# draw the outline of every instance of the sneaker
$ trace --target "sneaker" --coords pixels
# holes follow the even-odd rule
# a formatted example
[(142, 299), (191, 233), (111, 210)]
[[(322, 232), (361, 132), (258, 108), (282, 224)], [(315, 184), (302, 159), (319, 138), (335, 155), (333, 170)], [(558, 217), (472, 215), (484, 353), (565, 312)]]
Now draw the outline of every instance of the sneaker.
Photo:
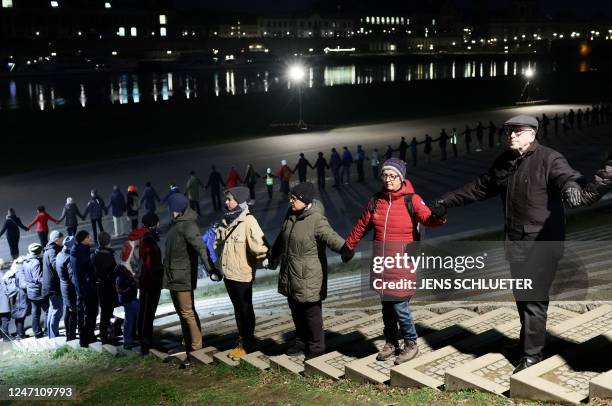
[(391, 356), (396, 355), (399, 349), (397, 344), (393, 343), (387, 342), (377, 355), (376, 359), (380, 361), (388, 360)]
[(238, 361), (247, 354), (247, 353), (242, 346), (242, 345), (239, 344), (238, 346), (228, 352), (228, 357), (235, 361)]
[(395, 365), (399, 365), (412, 359), (416, 357), (418, 353), (418, 349), (416, 341), (405, 341), (400, 353), (395, 360)]

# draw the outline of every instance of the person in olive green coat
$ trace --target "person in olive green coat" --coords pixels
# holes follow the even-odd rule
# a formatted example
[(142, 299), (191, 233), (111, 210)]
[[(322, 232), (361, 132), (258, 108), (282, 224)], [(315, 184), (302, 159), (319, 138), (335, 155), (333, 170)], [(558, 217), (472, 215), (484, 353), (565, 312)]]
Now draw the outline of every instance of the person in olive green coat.
[(190, 207), (197, 212), (198, 216), (201, 214), (199, 202), (200, 200), (200, 188), (204, 189), (206, 187), (202, 182), (196, 175), (195, 171), (190, 171), (190, 176), (187, 182), (185, 192), (186, 196), (189, 200)]
[(167, 234), (164, 264), (163, 287), (169, 290), (175, 308), (180, 320), (185, 348), (188, 353), (202, 348), (202, 338), (200, 320), (196, 312), (194, 304), (194, 291), (197, 285), (197, 276), (198, 256), (201, 260), (206, 270), (210, 274), (215, 271), (207, 250), (203, 243), (197, 223), (197, 215), (189, 206), (188, 200), (182, 193), (175, 193), (167, 199), (172, 218)]
[(322, 314), (322, 301), (327, 297), (327, 268), (326, 247), (339, 253), (344, 244), (344, 239), (333, 230), (324, 214), (324, 207), (319, 201), (314, 199), (314, 185), (307, 181), (296, 186), (291, 190), (290, 199), (291, 207), (282, 226), (281, 231), (272, 248), (269, 263), (274, 264), (280, 259), (281, 264), (277, 291), (287, 297), (296, 329), (296, 343), (287, 351), (287, 355), (298, 355), (302, 353), (308, 358), (313, 358), (324, 353), (325, 347)]

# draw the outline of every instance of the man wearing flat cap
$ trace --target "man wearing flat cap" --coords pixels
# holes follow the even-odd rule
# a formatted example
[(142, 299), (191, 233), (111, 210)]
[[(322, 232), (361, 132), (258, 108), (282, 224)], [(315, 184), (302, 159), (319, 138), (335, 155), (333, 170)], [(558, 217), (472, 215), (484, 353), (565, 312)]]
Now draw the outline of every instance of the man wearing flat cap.
[(506, 257), (510, 263), (510, 270), (513, 278), (532, 278), (535, 287), (533, 292), (521, 292), (514, 290), (514, 294), (521, 323), (520, 343), (523, 354), (514, 372), (522, 370), (542, 360), (545, 341), (549, 290), (554, 278), (559, 261), (563, 254), (563, 243), (565, 236), (565, 217), (563, 199), (572, 205), (579, 205), (581, 190), (576, 181), (580, 176), (560, 153), (538, 143), (536, 137), (538, 122), (534, 117), (521, 115), (510, 118), (503, 126), (510, 147), (497, 158), (489, 170), (461, 188), (445, 194), (435, 205), (450, 208), (469, 204), (499, 195), (502, 199), (505, 221), (504, 225)]

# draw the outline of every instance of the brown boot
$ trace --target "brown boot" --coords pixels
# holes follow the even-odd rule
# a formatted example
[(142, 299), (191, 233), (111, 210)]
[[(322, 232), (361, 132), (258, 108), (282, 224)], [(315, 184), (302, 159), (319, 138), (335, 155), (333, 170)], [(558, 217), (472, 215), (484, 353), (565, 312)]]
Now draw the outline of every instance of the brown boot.
[(418, 353), (418, 349), (416, 341), (405, 341), (400, 353), (395, 360), (395, 366), (411, 360), (416, 357)]
[(398, 344), (396, 343), (386, 342), (384, 346), (379, 352), (377, 355), (376, 359), (379, 361), (383, 361), (388, 359), (392, 356), (396, 355), (399, 349)]

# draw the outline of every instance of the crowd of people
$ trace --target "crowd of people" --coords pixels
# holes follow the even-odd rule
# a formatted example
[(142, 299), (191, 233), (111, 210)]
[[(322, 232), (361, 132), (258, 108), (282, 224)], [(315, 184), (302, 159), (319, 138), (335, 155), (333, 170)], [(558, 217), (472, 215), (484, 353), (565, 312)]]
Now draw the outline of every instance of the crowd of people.
[[(418, 194), (407, 177), (407, 163), (399, 147), (400, 157), (386, 156), (372, 173), (382, 183), (381, 189), (365, 202), (365, 207), (346, 239), (340, 236), (328, 222), (322, 202), (316, 198), (316, 185), (307, 181), (306, 168), (314, 168), (302, 153), (293, 170), (284, 160), (275, 175), (269, 168), (265, 176), (280, 179), (280, 189), (288, 197), (289, 207), (274, 243), (269, 243), (249, 207), (254, 195), (254, 181), (259, 175), (250, 164), (243, 179), (233, 167), (225, 182), (214, 167), (206, 185), (192, 171), (184, 194), (174, 183), (162, 200), (148, 182), (141, 199), (135, 186), (129, 186), (126, 198), (116, 186), (107, 207), (94, 188), (84, 215), (70, 197), (58, 222), (66, 220), (67, 236), (58, 230), (41, 236), (41, 243), (30, 243), (27, 256), (14, 258), (9, 270), (0, 274), (0, 332), (5, 340), (25, 338), (25, 316), (30, 313), (35, 337), (57, 337), (62, 314), (67, 340), (78, 338), (83, 348), (99, 338), (103, 343), (117, 343), (119, 333), (112, 312), (118, 306), (123, 306), (125, 318), (122, 328), (124, 348), (139, 346), (145, 355), (153, 344), (153, 321), (162, 289), (168, 289), (180, 322), (186, 353), (202, 349), (202, 331), (194, 300), (199, 262), (213, 281), (223, 281), (233, 306), (238, 333), (236, 345), (227, 355), (236, 361), (257, 347), (252, 292), (258, 265), (271, 269), (279, 267), (278, 292), (286, 296), (296, 329), (295, 342), (286, 353), (313, 358), (325, 352), (322, 304), (327, 294), (327, 248), (339, 253), (344, 262), (350, 261), (360, 240), (372, 231), (374, 242), (383, 242), (381, 255), (390, 256), (404, 252), (406, 244), (419, 240), (419, 224), (429, 227), (444, 226), (449, 208), (500, 195), (505, 203), (507, 239), (513, 241), (541, 239), (555, 241), (563, 239), (563, 205), (574, 207), (594, 203), (612, 188), (612, 153), (592, 181), (586, 183), (559, 153), (538, 143), (535, 136), (544, 121), (528, 116), (516, 116), (505, 122), (501, 128), (509, 146), (497, 159), (489, 171), (461, 189), (448, 193), (428, 206)], [(395, 356), (396, 365), (410, 360), (418, 354), (417, 336), (409, 304), (412, 293), (403, 289), (383, 288), (377, 291), (381, 296), (385, 344), (376, 357), (381, 361)], [(517, 368), (523, 368), (541, 360), (548, 301), (524, 302), (516, 298), (523, 329), (520, 337), (525, 356)], [(223, 209), (220, 225), (202, 232), (198, 224), (200, 189), (217, 189), (219, 194), (212, 204)], [(112, 236), (103, 230), (100, 219), (108, 211), (112, 212), (115, 235), (121, 234), (124, 215), (130, 218), (132, 229), (117, 256), (111, 247)], [(155, 212), (159, 203), (167, 205), (171, 218), (162, 255), (158, 231), (159, 218)], [(385, 269), (385, 280), (403, 279), (405, 269)], [(334, 175), (337, 185), (350, 179), (349, 165)], [(78, 229), (77, 217), (84, 219), (89, 214), (93, 232)], [(521, 273), (523, 260), (518, 253), (510, 265), (513, 272)], [(529, 191), (509, 178), (533, 178)], [(18, 228), (27, 229), (11, 210), (7, 219)], [(54, 219), (38, 208), (38, 225)], [(290, 189), (289, 178), (295, 171), (300, 181)], [(341, 156), (333, 149), (339, 160), (352, 155), (346, 146)], [(99, 337), (94, 334), (98, 313), (100, 317)], [(15, 335), (9, 334), (10, 319), (15, 321)], [(554, 276), (556, 262), (546, 269)], [(212, 233), (212, 244), (201, 237)], [(589, 114), (589, 125), (593, 125), (594, 109)], [(147, 213), (139, 219), (140, 205)], [(366, 155), (359, 147), (357, 157)], [(358, 178), (364, 174), (358, 169)]]

